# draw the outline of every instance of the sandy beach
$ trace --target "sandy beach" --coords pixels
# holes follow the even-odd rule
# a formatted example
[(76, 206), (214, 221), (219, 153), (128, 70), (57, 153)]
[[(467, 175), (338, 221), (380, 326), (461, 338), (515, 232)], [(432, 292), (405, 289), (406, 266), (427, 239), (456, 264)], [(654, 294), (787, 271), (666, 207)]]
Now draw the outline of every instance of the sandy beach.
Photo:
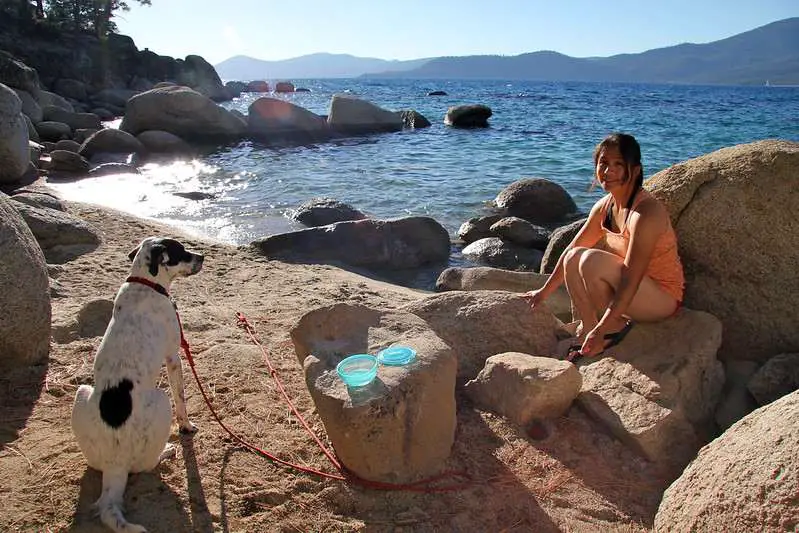
[[(129, 271), (127, 253), (148, 235), (173, 236), (207, 257), (199, 275), (176, 281), (170, 290), (179, 310), (201, 381), (220, 417), (244, 439), (288, 461), (335, 473), (328, 461), (287, 408), (263, 359), (266, 353), (291, 398), (318, 436), (326, 441), (325, 429), (317, 416), (288, 332), (305, 312), (341, 301), (390, 310), (428, 294), (381, 282), (330, 266), (290, 264), (261, 258), (247, 249), (182, 235), (180, 230), (92, 205), (69, 202), (68, 210), (100, 230), (102, 244), (91, 252), (50, 269), (56, 287), (53, 299), (53, 339), (47, 367), (19, 370), (0, 377), (0, 500), (0, 531), (106, 531), (91, 509), (100, 492), (101, 474), (88, 468), (70, 429), (70, 411), (77, 386), (92, 382), (92, 361), (106, 325), (92, 311), (111, 301)], [(665, 484), (655, 468), (594, 427), (576, 408), (533, 435), (495, 415), (475, 409), (461, 392), (457, 392), (458, 424), (451, 457), (442, 468), (467, 472), (470, 481), (462, 489), (442, 492), (380, 491), (309, 475), (275, 464), (235, 443), (214, 421), (184, 360), (189, 417), (201, 429), (192, 437), (179, 436), (175, 422), (170, 440), (178, 445), (178, 456), (161, 464), (154, 472), (130, 475), (125, 498), (127, 519), (156, 532), (431, 531), (649, 531)], [(263, 353), (237, 324), (236, 312), (245, 314), (265, 349)], [(166, 373), (162, 370), (161, 387), (168, 388)]]

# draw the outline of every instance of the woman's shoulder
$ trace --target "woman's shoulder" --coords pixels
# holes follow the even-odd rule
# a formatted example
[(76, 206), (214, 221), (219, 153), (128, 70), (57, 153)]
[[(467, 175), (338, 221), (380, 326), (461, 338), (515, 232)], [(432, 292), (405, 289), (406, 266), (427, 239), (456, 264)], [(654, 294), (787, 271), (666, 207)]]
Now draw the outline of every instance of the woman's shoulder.
[(638, 213), (640, 217), (644, 217), (651, 220), (658, 220), (666, 223), (669, 219), (669, 214), (664, 204), (644, 189), (639, 190), (639, 198), (634, 204), (633, 211)]
[(603, 210), (609, 205), (611, 197), (613, 196), (609, 193), (600, 198), (594, 205), (592, 208), (592, 211), (598, 211)]

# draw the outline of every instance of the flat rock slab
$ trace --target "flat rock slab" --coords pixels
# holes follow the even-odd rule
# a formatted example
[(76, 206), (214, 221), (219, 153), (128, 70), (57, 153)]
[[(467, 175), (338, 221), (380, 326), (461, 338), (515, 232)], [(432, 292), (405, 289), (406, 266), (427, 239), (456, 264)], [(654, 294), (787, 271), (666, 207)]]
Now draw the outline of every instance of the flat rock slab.
[(597, 360), (583, 359), (579, 366), (583, 377), (583, 388), (576, 402), (620, 440), (651, 461), (661, 464), (671, 473), (677, 472), (689, 462), (711, 434), (714, 409), (719, 399), (724, 380), (723, 368), (716, 355), (721, 342), (721, 322), (710, 314), (684, 309), (678, 316), (656, 324), (637, 324), (619, 346), (605, 352), (608, 356)]
[(553, 357), (556, 351), (558, 333), (562, 328), (562, 324), (552, 313), (543, 307), (533, 310), (521, 295), (502, 291), (456, 291), (430, 296), (407, 305), (403, 309), (423, 318), (436, 334), (452, 347), (458, 357), (458, 380), (460, 385), (475, 378), (482, 369), (490, 356), (506, 352), (519, 352), (536, 356)]

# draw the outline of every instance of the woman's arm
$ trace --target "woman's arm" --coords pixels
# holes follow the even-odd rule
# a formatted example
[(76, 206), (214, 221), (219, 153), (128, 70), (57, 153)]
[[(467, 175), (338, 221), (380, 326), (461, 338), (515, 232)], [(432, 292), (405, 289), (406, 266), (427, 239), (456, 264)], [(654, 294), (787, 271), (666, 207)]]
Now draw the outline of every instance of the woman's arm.
[(528, 292), (524, 294), (533, 307), (547, 299), (564, 281), (564, 273), (563, 264), (566, 253), (570, 250), (576, 247), (592, 247), (599, 241), (602, 236), (601, 224), (602, 224), (601, 215), (603, 204), (609, 200), (607, 196), (601, 199), (592, 207), (587, 220), (570, 243), (561, 254), (555, 268), (541, 288)]

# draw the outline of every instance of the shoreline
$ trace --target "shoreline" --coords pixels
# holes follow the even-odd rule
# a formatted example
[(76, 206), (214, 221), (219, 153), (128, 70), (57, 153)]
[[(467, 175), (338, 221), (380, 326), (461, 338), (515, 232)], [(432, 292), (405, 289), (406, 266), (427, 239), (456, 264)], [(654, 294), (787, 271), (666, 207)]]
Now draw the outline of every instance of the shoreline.
[[(589, 519), (607, 529), (632, 526), (636, 531), (649, 531), (663, 487), (652, 465), (629, 460), (625, 446), (608, 436), (584, 430), (592, 425), (581, 413), (553, 423), (548, 429), (554, 437), (530, 446), (528, 438), (505, 419), (465, 407), (458, 410), (458, 436), (446, 468), (468, 468), (479, 482), (463, 491), (433, 494), (394, 492), (388, 504), (384, 492), (366, 490), (285, 470), (233, 446), (209, 414), (184, 362), (189, 417), (201, 429), (193, 438), (181, 437), (174, 426), (169, 440), (178, 446), (179, 455), (151, 472), (130, 476), (125, 495), (128, 520), (169, 531), (274, 531), (275, 524), (299, 530), (396, 531), (398, 513), (416, 512), (419, 527), (446, 529), (455, 521), (490, 532), (522, 523), (541, 531), (575, 528)], [(234, 314), (240, 311), (248, 318), (295, 404), (320, 436), (325, 433), (309, 393), (288, 332), (307, 311), (338, 303), (389, 310), (425, 297), (428, 293), (378, 281), (328, 265), (301, 265), (266, 259), (237, 246), (190, 237), (182, 241), (207, 256), (201, 273), (173, 284), (170, 293), (176, 302), (200, 378), (225, 422), (245, 438), (284, 458), (299, 457), (312, 468), (329, 470), (324, 457), (287, 413), (259, 351), (238, 326)], [(53, 332), (49, 362), (43, 367), (22, 369), (0, 377), (0, 427), (4, 448), (0, 455), (0, 487), (13, 487), (0, 514), (0, 529), (105, 531), (91, 510), (102, 485), (99, 473), (87, 467), (69, 427), (72, 400), (78, 385), (93, 382), (92, 361), (107, 321), (103, 316), (129, 269), (128, 251), (148, 235), (170, 234), (181, 239), (180, 229), (89, 204), (66, 202), (69, 212), (99, 229), (103, 241), (96, 249), (49, 269), (56, 292), (52, 300)], [(619, 471), (630, 472), (631, 492), (616, 482)], [(615, 512), (596, 518), (595, 505), (612, 506)], [(592, 474), (590, 483), (570, 474), (575, 468)], [(568, 490), (569, 506), (559, 503)], [(41, 472), (50, 478), (41, 484)]]

